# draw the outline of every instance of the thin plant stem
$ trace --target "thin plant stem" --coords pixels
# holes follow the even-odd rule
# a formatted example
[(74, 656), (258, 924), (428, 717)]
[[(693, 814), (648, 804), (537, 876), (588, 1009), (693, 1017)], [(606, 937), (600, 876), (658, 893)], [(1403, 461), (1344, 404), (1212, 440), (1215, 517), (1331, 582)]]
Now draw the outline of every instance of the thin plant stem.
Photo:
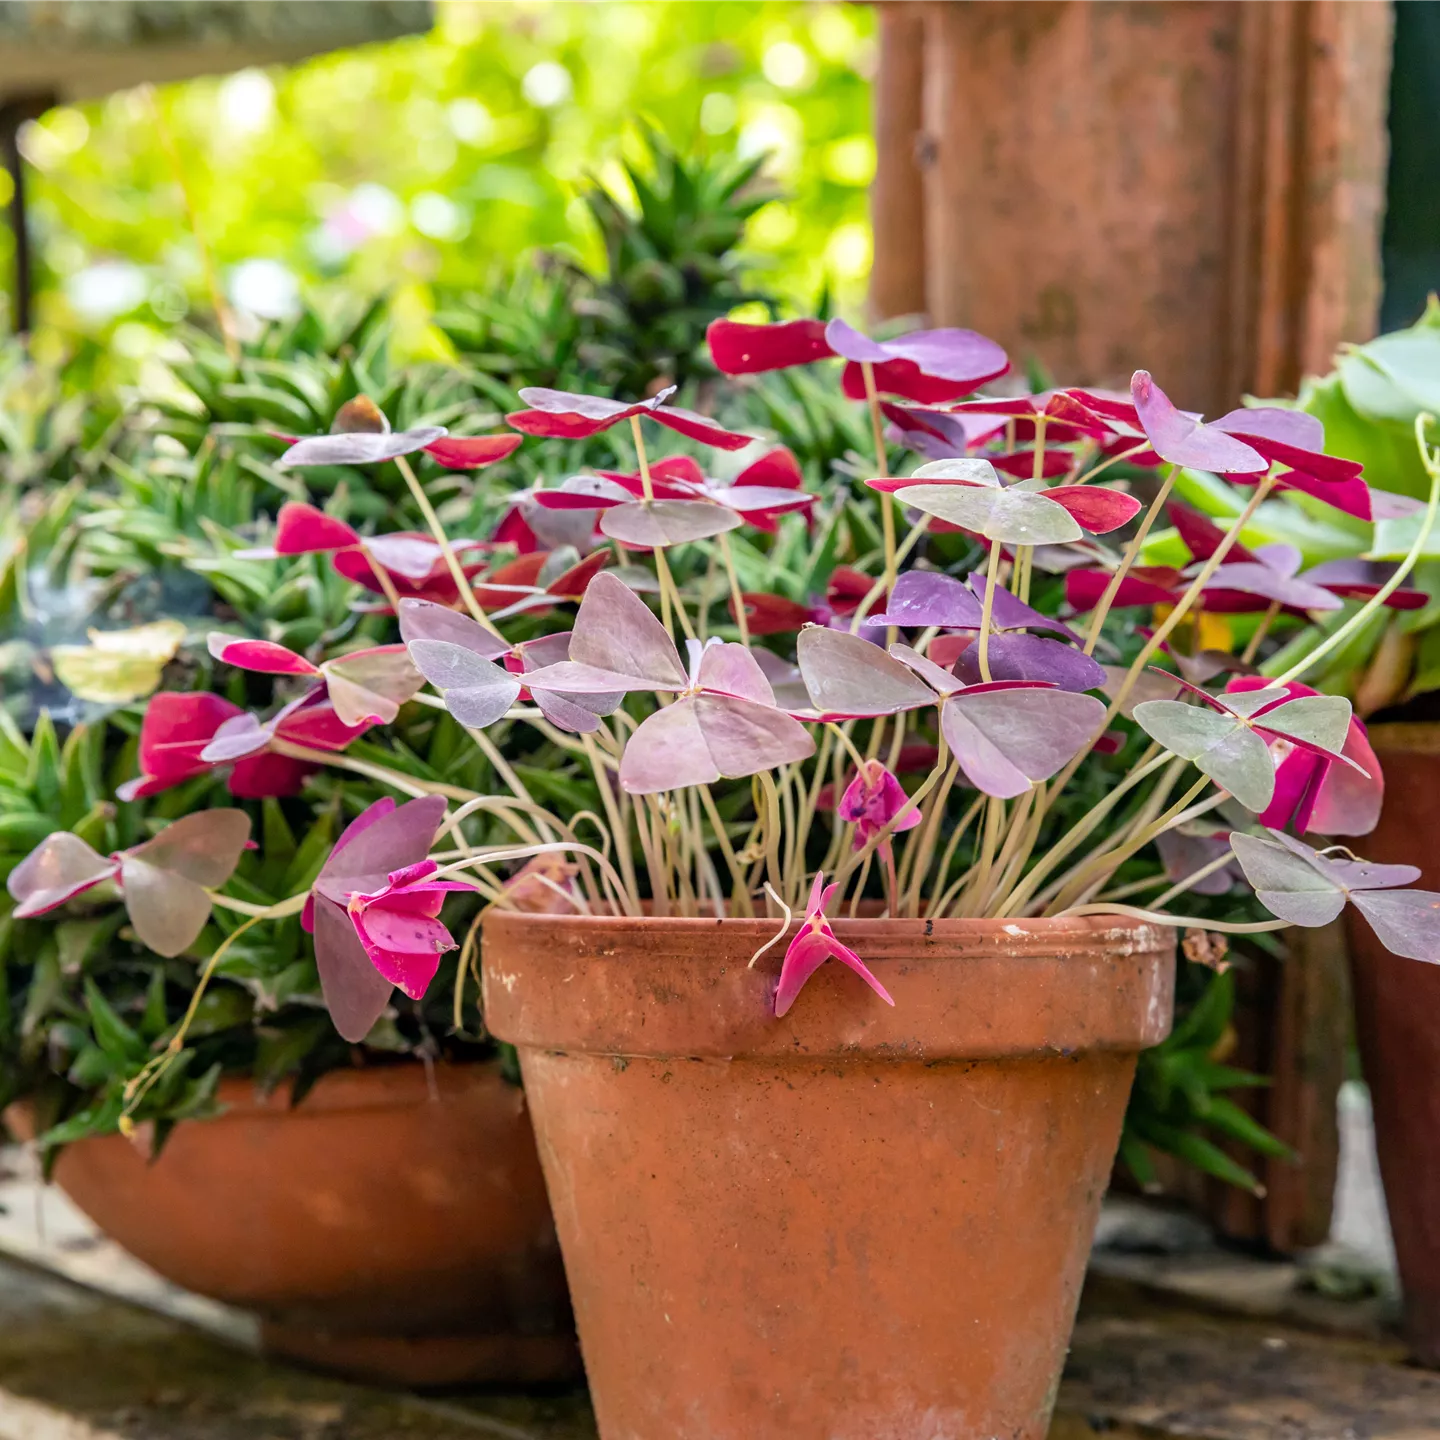
[(416, 798), (434, 794), (463, 802), (478, 798), (475, 792), (457, 786), (405, 776), (396, 771), (337, 752), (323, 751), (273, 738), (268, 747), (271, 752), (319, 765), (347, 770), (377, 781)]
[(1253, 633), (1241, 656), (1241, 664), (1250, 664), (1258, 653), (1262, 643), (1282, 608), (1281, 601), (1272, 601)]
[(1146, 921), (1176, 928), (1200, 928), (1228, 934), (1255, 934), (1275, 931), (1288, 928), (1290, 922), (1279, 920), (1263, 922), (1223, 922), (1200, 917), (1178, 916), (1130, 906), (1107, 903), (1096, 903), (1075, 906), (1061, 913), (1057, 919), (1090, 915), (1114, 915)]
[[(889, 478), (888, 457), (884, 437), (880, 404), (872, 362), (862, 361), (861, 367), (879, 478)], [(888, 592), (898, 568), (893, 497), (884, 492), (879, 491), (884, 555), (884, 589)]]
[(363, 539), (360, 543), (360, 549), (384, 595), (387, 602), (398, 617), (401, 598), (387, 570), (374, 555)]
[(1139, 527), (1124, 551), (1120, 563), (1107, 585), (1092, 615), (1084, 647), (1085, 655), (1092, 654), (1099, 639), (1104, 622), (1123, 581), (1136, 560), (1154, 522), (1163, 509), (1175, 484), (1178, 467), (1171, 465), (1158, 493), (1143, 517)]
[(779, 893), (785, 894), (786, 890), (780, 857), (781, 831), (781, 816), (777, 791), (773, 777), (768, 771), (760, 771), (758, 777), (764, 798), (764, 843), (766, 863), (770, 882)]
[(717, 536), (719, 552), (726, 572), (741, 644), (749, 648), (750, 638), (747, 610), (727, 533), (722, 532)]
[(942, 918), (955, 893), (965, 882), (965, 874), (958, 877), (953, 886), (947, 884), (948, 875), (960, 842), (982, 810), (986, 796), (981, 795), (971, 804), (953, 829), (941, 857), (930, 899), (924, 914), (931, 919)]
[(459, 593), (474, 619), (492, 633), (503, 638), (480, 605), (467, 576), (437, 514), (407, 458), (403, 455), (395, 457), (395, 462), (441, 553)]
[(982, 681), (989, 684), (993, 679), (989, 662), (989, 641), (1000, 554), (1002, 546), (992, 539), (986, 574), (986, 590), (982, 606), (981, 625), (979, 637), (978, 662)]
[(747, 917), (753, 916), (754, 912), (747, 886), (746, 878), (708, 785), (699, 785), (697, 789), (701, 805), (704, 809), (732, 879), (732, 903), (740, 915)]

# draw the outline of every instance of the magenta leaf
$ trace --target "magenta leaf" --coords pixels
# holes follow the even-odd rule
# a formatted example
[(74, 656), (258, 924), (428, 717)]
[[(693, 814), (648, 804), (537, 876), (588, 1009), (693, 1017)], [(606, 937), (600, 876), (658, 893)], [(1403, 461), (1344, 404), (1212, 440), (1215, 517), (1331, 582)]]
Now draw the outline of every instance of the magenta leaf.
[(1147, 371), (1135, 371), (1131, 385), (1132, 399), (1142, 427), (1153, 449), (1169, 464), (1220, 473), (1262, 474), (1269, 469), (1269, 462), (1250, 446), (1224, 432), (1205, 425), (1175, 408)]
[[(1184, 588), (1179, 572), (1167, 567), (1134, 567), (1123, 578), (1111, 602), (1113, 608), (1175, 603)], [(1065, 578), (1066, 602), (1075, 611), (1083, 613), (1095, 609), (1106, 591), (1112, 578), (1104, 569), (1078, 568), (1067, 572)]]
[[(1197, 510), (1179, 501), (1171, 500), (1166, 505), (1167, 515), (1193, 558), (1198, 561), (1208, 560), (1214, 555), (1225, 538), (1226, 532)], [(1226, 556), (1227, 563), (1251, 562), (1257, 557), (1237, 540), (1229, 549)]]
[(1093, 534), (1108, 533), (1129, 522), (1141, 509), (1140, 501), (1132, 495), (1115, 489), (1091, 485), (1071, 485), (1046, 489), (1039, 493), (1068, 511), (1083, 530)]
[(360, 543), (360, 536), (350, 526), (306, 503), (288, 500), (281, 508), (277, 517), (276, 535), (273, 546), (236, 552), (236, 558), (270, 559), (277, 556), (324, 552), (352, 547)]
[(142, 724), (139, 746), (140, 777), (119, 787), (119, 798), (126, 800), (152, 795), (211, 769), (211, 763), (201, 756), (224, 722), (244, 714), (240, 707), (210, 692), (160, 692), (150, 698)]
[(8, 892), (17, 903), (12, 913), (18, 919), (30, 918), (52, 910), (117, 874), (118, 866), (114, 859), (101, 856), (79, 837), (67, 831), (59, 831), (48, 836), (10, 872), (7, 882)]
[(1345, 486), (1359, 478), (1363, 469), (1362, 463), (1324, 454), (1324, 427), (1317, 418), (1299, 410), (1271, 407), (1233, 410), (1211, 423), (1211, 427), (1238, 437), (1264, 457), (1300, 472), (1323, 484)]
[(493, 464), (508, 457), (524, 442), (521, 435), (503, 435), (459, 437), (446, 436), (431, 442), (423, 448), (441, 466), (454, 469), (476, 469)]
[(285, 675), (319, 675), (319, 669), (304, 657), (275, 642), (238, 637), (218, 632), (211, 632), (207, 638), (207, 647), (211, 656), (224, 663), (257, 673)]
[(718, 318), (708, 325), (706, 336), (712, 358), (718, 370), (727, 375), (752, 374), (811, 363), (832, 357), (834, 353), (825, 339), (825, 322), (811, 318), (771, 324), (748, 324)]
[(752, 437), (732, 432), (705, 417), (683, 408), (664, 406), (676, 387), (672, 386), (644, 402), (628, 403), (603, 397), (530, 386), (519, 391), (519, 396), (529, 409), (506, 416), (509, 424), (522, 433), (563, 438), (586, 438), (636, 416), (644, 416), (701, 443), (728, 450), (743, 448), (751, 443)]

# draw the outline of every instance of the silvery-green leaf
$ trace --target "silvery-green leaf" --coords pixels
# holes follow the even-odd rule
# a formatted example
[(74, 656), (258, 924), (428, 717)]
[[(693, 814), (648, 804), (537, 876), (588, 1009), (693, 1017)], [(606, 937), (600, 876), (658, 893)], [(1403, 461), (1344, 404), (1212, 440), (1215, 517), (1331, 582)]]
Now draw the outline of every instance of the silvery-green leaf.
[[(1342, 696), (1318, 695), (1290, 700), (1259, 717), (1255, 723), (1275, 733), (1308, 743), (1333, 754), (1338, 754), (1343, 750), (1351, 718), (1351, 703)], [(1236, 697), (1226, 696), (1227, 702)]]
[(1178, 756), (1188, 760), (1249, 809), (1257, 813), (1265, 809), (1274, 794), (1274, 762), (1265, 741), (1239, 719), (1176, 701), (1154, 700), (1135, 706), (1134, 719), (1147, 734)]
[(409, 653), (421, 674), (443, 694), (447, 710), (463, 725), (473, 729), (485, 728), (505, 715), (520, 693), (522, 687), (519, 678), (465, 646), (442, 640), (418, 639), (409, 642)]
[(1338, 917), (1344, 907), (1346, 896), (1341, 888), (1321, 874), (1303, 858), (1272, 840), (1235, 831), (1229, 837), (1232, 849), (1260, 902), (1278, 918), (1299, 926), (1314, 927), (1328, 923)]
[(912, 483), (931, 481), (944, 481), (995, 488), (1000, 487), (1001, 481), (992, 463), (982, 458), (953, 458), (933, 461), (921, 465), (908, 477)]
[(991, 489), (978, 486), (924, 484), (907, 486), (896, 493), (900, 502), (1003, 544), (1016, 545), (1061, 544), (1081, 539), (1083, 531), (1065, 508), (1041, 495), (1011, 489)]

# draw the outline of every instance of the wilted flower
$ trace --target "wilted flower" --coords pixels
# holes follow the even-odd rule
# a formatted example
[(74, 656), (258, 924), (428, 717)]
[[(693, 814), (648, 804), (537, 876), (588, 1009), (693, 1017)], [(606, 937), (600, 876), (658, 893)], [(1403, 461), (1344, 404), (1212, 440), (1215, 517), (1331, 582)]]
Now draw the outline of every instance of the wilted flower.
[(893, 834), (905, 832), (921, 823), (922, 817), (919, 807), (909, 805), (908, 798), (895, 775), (880, 760), (871, 758), (864, 761), (842, 795), (838, 809), (839, 818), (856, 826), (855, 847), (860, 848), (889, 825)]
[(775, 997), (775, 1015), (779, 1018), (788, 1012), (803, 986), (825, 961), (833, 956), (859, 975), (882, 1000), (893, 1006), (895, 1002), (884, 987), (855, 952), (837, 939), (824, 912), (839, 887), (835, 884), (825, 887), (823, 874), (816, 874), (801, 930), (789, 943), (783, 963)]

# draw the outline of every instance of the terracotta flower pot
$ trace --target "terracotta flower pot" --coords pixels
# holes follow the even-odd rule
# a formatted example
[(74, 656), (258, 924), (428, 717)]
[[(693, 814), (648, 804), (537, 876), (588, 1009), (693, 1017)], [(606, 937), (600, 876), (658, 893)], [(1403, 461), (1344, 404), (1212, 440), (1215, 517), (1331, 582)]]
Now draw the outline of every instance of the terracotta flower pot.
[(1159, 927), (1119, 921), (846, 921), (835, 925), (896, 999), (892, 1010), (836, 962), (823, 966), (781, 1021), (770, 1013), (783, 946), (746, 965), (775, 922), (534, 916), (492, 911), (483, 932), (486, 1024), (519, 1048), (603, 1440), (1038, 1440), (1044, 1436), (1138, 1051), (1168, 1033), (1173, 999), (1173, 936)]
[(261, 1100), (247, 1080), (226, 1081), (220, 1091), (227, 1112), (213, 1121), (180, 1123), (153, 1164), (119, 1135), (93, 1138), (65, 1148), (54, 1176), (70, 1198), (110, 1237), (167, 1278), (195, 1292), (258, 1312), (268, 1351), (356, 1377), (422, 1385), (501, 1381), (527, 1383), (575, 1378), (579, 1368), (563, 1272), (523, 1094), (491, 1064), (435, 1066), (432, 1085), (418, 1062), (327, 1073), (294, 1109), (283, 1091)]
[[(1372, 1095), (1376, 1143), (1403, 1291), (1406, 1336), (1418, 1360), (1440, 1368), (1440, 967), (1390, 955), (1352, 908), (1347, 911), (1358, 1039), (1364, 1073)], [(1385, 802), (1379, 826), (1358, 847), (1368, 860), (1421, 866), (1423, 887), (1440, 890), (1440, 724), (1397, 724), (1372, 727), (1369, 735), (1386, 774)]]

